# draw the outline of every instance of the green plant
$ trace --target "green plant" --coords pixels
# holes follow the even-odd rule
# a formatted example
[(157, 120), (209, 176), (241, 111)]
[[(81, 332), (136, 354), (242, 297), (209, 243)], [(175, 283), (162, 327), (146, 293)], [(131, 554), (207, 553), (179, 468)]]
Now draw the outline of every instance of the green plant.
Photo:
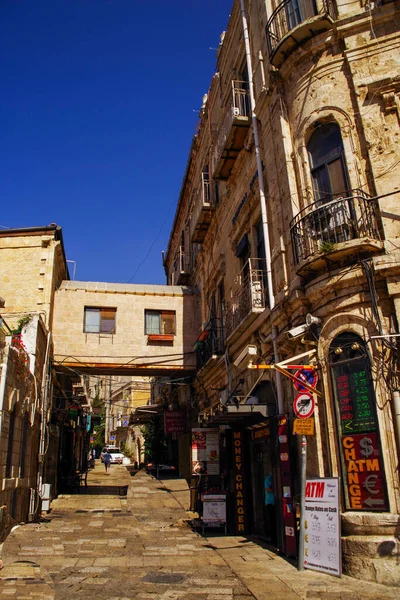
[(153, 417), (152, 420), (141, 428), (144, 439), (144, 446), (145, 462), (149, 463), (150, 462), (156, 464), (162, 464), (167, 462), (167, 445), (161, 421), (158, 417)]
[(319, 252), (322, 254), (328, 254), (334, 251), (335, 249), (335, 244), (332, 242), (321, 242), (319, 246)]
[(103, 404), (100, 424), (95, 425), (95, 432), (93, 432), (93, 446), (96, 448), (103, 448), (105, 444), (105, 409), (104, 404)]
[(16, 328), (10, 330), (12, 335), (20, 336), (21, 333), (23, 328), (29, 323), (32, 318), (32, 315), (27, 315), (19, 320)]

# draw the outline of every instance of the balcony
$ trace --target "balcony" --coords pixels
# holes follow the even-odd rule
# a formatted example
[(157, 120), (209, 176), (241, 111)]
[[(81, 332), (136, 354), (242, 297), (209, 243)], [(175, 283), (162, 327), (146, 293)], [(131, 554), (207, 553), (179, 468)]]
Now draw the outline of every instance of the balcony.
[(237, 157), (243, 148), (245, 139), (250, 125), (251, 115), (249, 91), (247, 82), (236, 81), (232, 81), (231, 92), (229, 102), (229, 107), (220, 130), (213, 153), (213, 178), (217, 179), (228, 180)]
[(270, 17), (266, 26), (266, 32), (269, 58), (272, 65), (279, 68), (290, 54), (302, 44), (316, 35), (321, 32), (329, 30), (332, 26), (332, 21), (335, 20), (336, 16), (333, 0), (323, 0), (317, 4), (315, 0), (286, 0), (279, 4)]
[(212, 357), (216, 358), (224, 353), (224, 345), (223, 328), (213, 324), (209, 326), (209, 328), (204, 329), (195, 345), (196, 353), (197, 369), (200, 370)]
[(265, 259), (250, 258), (246, 263), (237, 277), (230, 301), (225, 302), (225, 332), (226, 338), (230, 337), (234, 332), (238, 335), (243, 332), (256, 317), (268, 307), (268, 299), (267, 278), (266, 263)]
[(200, 190), (196, 193), (193, 211), (191, 221), (191, 241), (194, 243), (201, 243), (203, 242), (211, 221), (213, 212), (215, 208), (211, 192), (211, 184), (208, 173), (202, 173)]
[(301, 275), (314, 271), (326, 269), (327, 262), (341, 262), (345, 259), (355, 262), (362, 254), (368, 254), (381, 251), (382, 247), (377, 220), (378, 210), (378, 202), (361, 190), (352, 190), (347, 197), (336, 198), (328, 202), (315, 202), (301, 211), (291, 222), (290, 227), (296, 272)]
[(191, 256), (189, 252), (184, 252), (181, 248), (176, 253), (173, 265), (172, 280), (172, 285), (187, 285), (191, 274)]

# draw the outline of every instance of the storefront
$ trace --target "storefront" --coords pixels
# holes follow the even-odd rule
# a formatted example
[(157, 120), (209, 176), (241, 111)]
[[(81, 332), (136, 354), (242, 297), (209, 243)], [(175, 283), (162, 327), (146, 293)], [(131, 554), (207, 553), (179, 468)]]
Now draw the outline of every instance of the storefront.
[[(207, 428), (192, 430), (193, 508), (202, 515), (203, 508), (202, 499), (206, 493), (225, 494), (226, 502), (227, 530), (232, 535), (256, 535), (282, 551), (289, 556), (295, 557), (297, 553), (297, 531), (295, 494), (292, 479), (292, 468), (293, 460), (297, 461), (296, 440), (290, 437), (288, 416), (267, 417), (267, 405), (246, 406), (246, 405), (224, 407), (208, 417)], [(212, 464), (211, 471), (206, 463), (207, 452), (205, 438), (211, 434), (218, 437), (219, 445), (219, 465)], [(199, 438), (205, 451), (199, 452)]]

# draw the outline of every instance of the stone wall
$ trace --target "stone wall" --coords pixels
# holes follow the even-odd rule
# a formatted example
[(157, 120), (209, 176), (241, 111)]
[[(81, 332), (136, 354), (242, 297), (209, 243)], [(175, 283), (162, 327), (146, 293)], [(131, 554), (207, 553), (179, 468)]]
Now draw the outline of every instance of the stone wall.
[[(155, 363), (155, 370), (194, 369), (193, 346), (196, 339), (198, 328), (198, 322), (195, 310), (196, 295), (189, 289), (175, 287), (122, 285), (118, 289), (118, 284), (102, 284), (75, 282), (64, 282), (56, 293), (54, 311), (54, 323), (53, 332), (55, 348), (55, 360), (60, 363), (100, 366), (113, 365), (124, 367), (127, 374), (134, 371), (135, 365), (145, 366), (135, 374), (142, 374), (151, 370), (151, 365)], [(159, 340), (151, 341), (145, 333), (145, 309), (176, 311), (176, 333), (172, 340)], [(116, 309), (116, 329), (114, 334), (84, 333), (84, 317), (85, 307), (112, 308)]]

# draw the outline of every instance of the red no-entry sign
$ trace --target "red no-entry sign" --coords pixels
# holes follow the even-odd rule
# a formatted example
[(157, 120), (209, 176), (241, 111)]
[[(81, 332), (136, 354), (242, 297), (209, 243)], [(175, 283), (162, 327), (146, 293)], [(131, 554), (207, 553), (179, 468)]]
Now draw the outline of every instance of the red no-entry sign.
[[(318, 376), (315, 370), (310, 368), (304, 368), (299, 370), (295, 373), (295, 377), (306, 383), (310, 386), (314, 388), (316, 387), (318, 380)], [(294, 381), (294, 385), (296, 389), (300, 392), (305, 392), (306, 388), (296, 381)]]

